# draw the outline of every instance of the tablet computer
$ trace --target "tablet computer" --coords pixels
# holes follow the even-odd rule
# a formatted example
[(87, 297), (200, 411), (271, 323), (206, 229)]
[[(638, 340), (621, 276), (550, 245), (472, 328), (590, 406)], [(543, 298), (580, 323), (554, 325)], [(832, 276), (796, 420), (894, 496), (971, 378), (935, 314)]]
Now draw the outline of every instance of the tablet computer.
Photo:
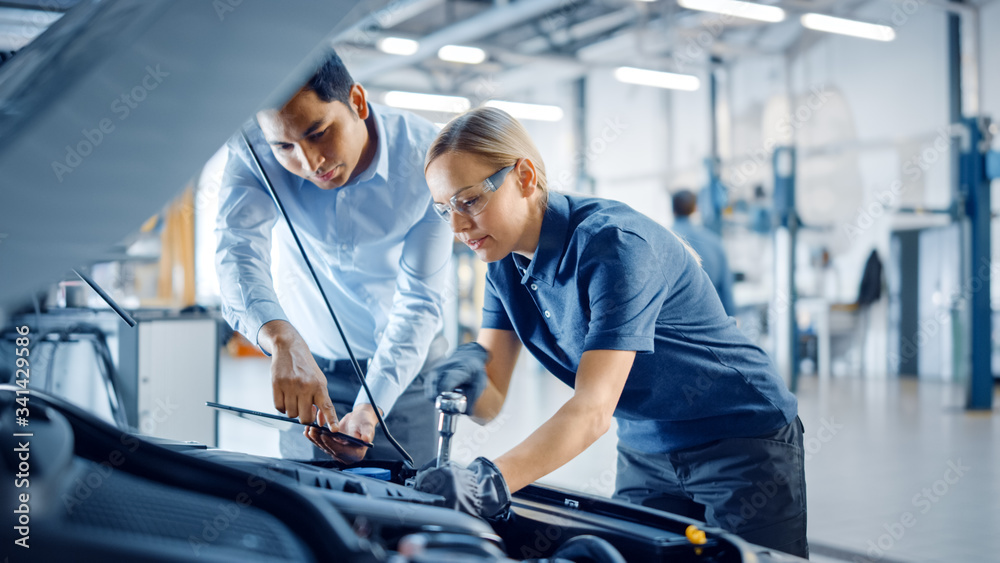
[(316, 428), (327, 434), (342, 440), (353, 446), (363, 446), (369, 448), (373, 447), (373, 444), (340, 432), (334, 432), (325, 427), (315, 424), (304, 424), (297, 419), (221, 404), (214, 402), (206, 402), (206, 406), (211, 407), (260, 424), (281, 430), (289, 430), (298, 426)]

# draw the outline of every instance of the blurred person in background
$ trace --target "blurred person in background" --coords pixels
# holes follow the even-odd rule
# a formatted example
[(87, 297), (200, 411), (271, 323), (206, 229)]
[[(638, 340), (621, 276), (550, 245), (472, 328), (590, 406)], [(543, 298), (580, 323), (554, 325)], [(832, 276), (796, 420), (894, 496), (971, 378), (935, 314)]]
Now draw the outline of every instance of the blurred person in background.
[(702, 266), (711, 280), (727, 314), (731, 316), (735, 314), (732, 291), (734, 278), (729, 266), (720, 237), (708, 229), (691, 222), (691, 217), (697, 209), (697, 196), (689, 190), (680, 190), (673, 195), (672, 202), (674, 221), (671, 230), (688, 242), (701, 258)]

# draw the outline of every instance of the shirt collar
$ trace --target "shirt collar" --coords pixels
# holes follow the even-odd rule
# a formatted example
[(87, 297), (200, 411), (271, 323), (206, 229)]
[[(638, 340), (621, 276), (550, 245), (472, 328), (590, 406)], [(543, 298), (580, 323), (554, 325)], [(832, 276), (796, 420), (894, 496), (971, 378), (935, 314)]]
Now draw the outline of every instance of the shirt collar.
[[(530, 278), (544, 283), (551, 286), (564, 253), (568, 235), (569, 217), (569, 202), (565, 195), (555, 192), (549, 192), (547, 206), (543, 219), (540, 233), (538, 246), (531, 261), (522, 277), (522, 284)], [(514, 254), (514, 261), (518, 268), (522, 268), (527, 260), (522, 256)]]
[(387, 141), (384, 124), (380, 115), (376, 112), (371, 103), (368, 103), (369, 113), (369, 118), (374, 120), (377, 135), (376, 144), (376, 152), (372, 160), (367, 169), (357, 176), (354, 181), (344, 186), (355, 185), (370, 181), (377, 175), (381, 177), (383, 181), (387, 181), (389, 165), (388, 150), (386, 150)]

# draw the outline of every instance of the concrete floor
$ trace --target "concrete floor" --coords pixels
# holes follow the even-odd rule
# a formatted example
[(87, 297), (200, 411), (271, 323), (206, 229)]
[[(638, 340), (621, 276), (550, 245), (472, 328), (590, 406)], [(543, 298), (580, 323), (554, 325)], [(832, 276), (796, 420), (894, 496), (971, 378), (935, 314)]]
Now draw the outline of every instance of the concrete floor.
[[(809, 535), (815, 561), (904, 562), (1000, 561), (1000, 479), (994, 468), (1000, 467), (1000, 416), (994, 413), (968, 413), (962, 409), (964, 389), (957, 385), (908, 379), (864, 380), (855, 378), (819, 379), (806, 377), (798, 394), (806, 438)], [(505, 409), (493, 423), (482, 427), (463, 419), (453, 449), (457, 461), (468, 462), (478, 456), (496, 457), (527, 436), (571, 395), (571, 390), (545, 372), (525, 353), (519, 362)], [(615, 438), (613, 429), (583, 454), (541, 482), (607, 497), (613, 492), (615, 476)], [(224, 356), (220, 363), (220, 402), (271, 412), (268, 360), (232, 359)], [(277, 456), (277, 432), (231, 416), (220, 416), (220, 448)]]

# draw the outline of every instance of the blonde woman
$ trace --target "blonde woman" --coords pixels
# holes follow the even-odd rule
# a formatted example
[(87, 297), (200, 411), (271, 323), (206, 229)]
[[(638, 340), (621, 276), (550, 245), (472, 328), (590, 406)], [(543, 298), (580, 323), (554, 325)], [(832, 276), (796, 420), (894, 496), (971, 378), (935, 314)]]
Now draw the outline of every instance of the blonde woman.
[(476, 343), (465, 344), (427, 376), (425, 391), (428, 399), (453, 388), (464, 388), (473, 406), (470, 413), (479, 424), (493, 419), (503, 406), (518, 353), (523, 345), (554, 375), (575, 390), (571, 399), (524, 441), (493, 461), (480, 457), (466, 468), (450, 465), (421, 472), (416, 487), (447, 496), (455, 506), (487, 518), (505, 515), (511, 493), (552, 472), (585, 450), (608, 430), (613, 416), (618, 422), (618, 469), (615, 498), (695, 518), (740, 534), (751, 542), (802, 556), (808, 555), (802, 433), (795, 397), (787, 390), (764, 351), (752, 344), (729, 318), (696, 255), (672, 233), (624, 204), (601, 199), (570, 196), (547, 191), (544, 163), (522, 125), (501, 110), (482, 107), (450, 121), (431, 144), (424, 171), (437, 212), (488, 267), (482, 326)]

